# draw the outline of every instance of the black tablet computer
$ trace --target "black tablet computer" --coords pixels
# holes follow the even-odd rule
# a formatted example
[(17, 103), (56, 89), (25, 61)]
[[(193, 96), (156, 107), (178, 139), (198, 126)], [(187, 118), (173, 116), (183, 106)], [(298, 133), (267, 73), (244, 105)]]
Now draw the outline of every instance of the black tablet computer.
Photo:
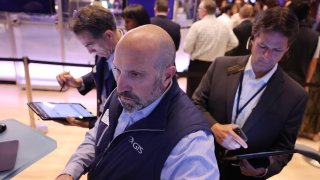
[(281, 155), (286, 154), (293, 154), (294, 152), (294, 150), (280, 150), (276, 151), (260, 152), (254, 153), (242, 154), (236, 155), (232, 155), (223, 157), (224, 160), (237, 160), (246, 159), (261, 158), (265, 158), (265, 157)]
[(96, 119), (96, 116), (95, 116), (90, 112), (82, 105), (79, 103), (65, 103), (45, 102), (29, 102), (28, 105), (42, 120), (66, 120), (66, 117), (69, 116), (73, 117), (79, 120), (89, 120)]

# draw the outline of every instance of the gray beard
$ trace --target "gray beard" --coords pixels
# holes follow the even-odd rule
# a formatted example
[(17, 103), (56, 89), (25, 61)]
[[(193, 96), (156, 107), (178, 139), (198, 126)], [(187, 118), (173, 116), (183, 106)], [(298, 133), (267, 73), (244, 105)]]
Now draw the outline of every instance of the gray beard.
[(157, 77), (155, 80), (154, 85), (153, 83), (153, 88), (151, 92), (152, 97), (151, 99), (146, 101), (147, 102), (141, 102), (141, 100), (139, 99), (135, 99), (135, 103), (133, 104), (126, 103), (122, 102), (119, 98), (121, 104), (125, 110), (126, 111), (130, 113), (132, 113), (142, 109), (148, 106), (149, 105), (163, 94), (165, 90), (165, 88), (166, 87), (162, 86), (161, 79)]

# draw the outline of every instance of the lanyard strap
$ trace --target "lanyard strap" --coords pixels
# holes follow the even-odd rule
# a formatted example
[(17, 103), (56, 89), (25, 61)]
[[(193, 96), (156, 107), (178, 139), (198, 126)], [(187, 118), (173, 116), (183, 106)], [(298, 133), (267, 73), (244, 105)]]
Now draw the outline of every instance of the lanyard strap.
[(237, 119), (239, 115), (243, 110), (257, 95), (266, 87), (268, 82), (266, 83), (259, 89), (258, 90), (241, 108), (239, 108), (241, 94), (242, 92), (242, 84), (244, 75), (244, 71), (241, 76), (241, 78), (239, 84), (238, 96), (237, 99), (236, 114), (234, 122), (236, 124)]

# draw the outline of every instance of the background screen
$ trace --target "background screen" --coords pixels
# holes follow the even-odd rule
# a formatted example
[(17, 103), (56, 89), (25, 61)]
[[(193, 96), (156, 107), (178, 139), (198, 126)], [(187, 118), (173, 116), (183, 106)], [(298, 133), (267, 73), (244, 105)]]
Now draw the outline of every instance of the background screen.
[(54, 0), (0, 0), (0, 11), (13, 12), (23, 12), (27, 13), (46, 14), (54, 14), (55, 12), (54, 4)]

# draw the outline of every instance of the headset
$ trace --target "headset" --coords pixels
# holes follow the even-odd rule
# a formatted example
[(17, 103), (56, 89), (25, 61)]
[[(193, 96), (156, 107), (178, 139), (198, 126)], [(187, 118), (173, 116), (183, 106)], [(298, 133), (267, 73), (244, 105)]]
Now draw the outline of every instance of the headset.
[(252, 39), (253, 41), (254, 37), (252, 34), (248, 39), (246, 45), (246, 49), (249, 50), (250, 50), (252, 46), (251, 41)]

